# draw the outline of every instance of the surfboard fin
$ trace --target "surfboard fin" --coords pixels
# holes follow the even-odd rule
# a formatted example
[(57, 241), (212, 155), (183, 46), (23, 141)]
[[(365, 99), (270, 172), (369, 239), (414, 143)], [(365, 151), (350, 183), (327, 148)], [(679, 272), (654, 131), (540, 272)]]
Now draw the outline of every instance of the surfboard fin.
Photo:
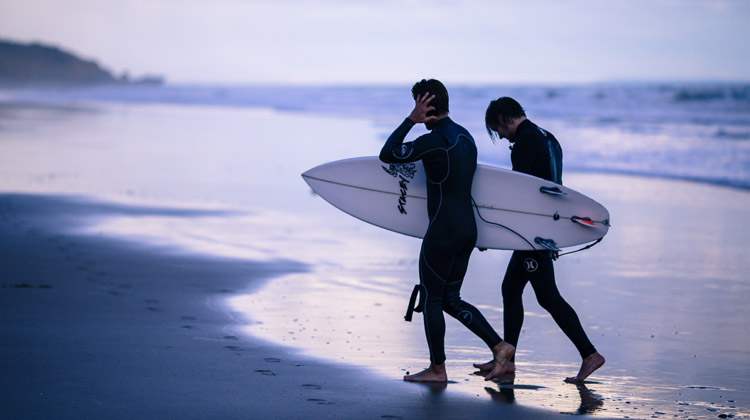
[(595, 223), (588, 217), (584, 217), (572, 216), (571, 219), (572, 222), (588, 227), (596, 227)]
[(557, 247), (557, 246), (555, 241), (551, 239), (547, 239), (539, 237), (536, 237), (534, 240), (535, 243), (542, 246), (543, 247), (552, 251), (561, 251), (561, 249)]
[(543, 186), (539, 189), (541, 193), (543, 193), (553, 195), (568, 195), (557, 187), (547, 187)]

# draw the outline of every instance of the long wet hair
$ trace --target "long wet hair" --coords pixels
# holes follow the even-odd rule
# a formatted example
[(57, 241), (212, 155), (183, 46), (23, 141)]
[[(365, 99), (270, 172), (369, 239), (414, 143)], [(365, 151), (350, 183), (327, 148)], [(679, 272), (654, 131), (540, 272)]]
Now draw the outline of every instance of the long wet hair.
[(428, 92), (436, 97), (428, 104), (432, 106), (436, 108), (426, 114), (429, 116), (449, 113), (449, 99), (448, 92), (444, 85), (436, 79), (422, 80), (414, 84), (411, 90), (414, 99)]
[(501, 97), (490, 102), (485, 115), (485, 122), (486, 130), (494, 144), (500, 138), (497, 132), (498, 124), (504, 127), (510, 125), (515, 118), (526, 116), (525, 111), (517, 101), (509, 97)]

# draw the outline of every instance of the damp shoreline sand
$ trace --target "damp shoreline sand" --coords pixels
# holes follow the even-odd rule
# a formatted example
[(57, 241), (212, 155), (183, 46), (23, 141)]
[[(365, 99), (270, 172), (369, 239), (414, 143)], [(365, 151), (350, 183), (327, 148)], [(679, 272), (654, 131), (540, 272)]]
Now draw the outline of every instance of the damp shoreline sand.
[(25, 195), (0, 195), (1, 234), (0, 243), (0, 355), (4, 372), (0, 383), (4, 418), (86, 418), (109, 419), (142, 418), (311, 418), (334, 417), (355, 419), (460, 417), (468, 412), (477, 417), (552, 418), (554, 413), (478, 400), (439, 387), (405, 384), (398, 377), (382, 378), (363, 369), (328, 363), (301, 355), (294, 350), (236, 333), (239, 316), (225, 310), (222, 301), (230, 293), (256, 290), (272, 277), (305, 269), (289, 260), (264, 263), (216, 258), (152, 248), (107, 237), (74, 235), (60, 229), (101, 214), (138, 211), (147, 214), (158, 209), (106, 206), (79, 198)]
[[(750, 203), (748, 192), (681, 181), (596, 174), (568, 174), (568, 183), (605, 202), (612, 214), (612, 227), (602, 243), (586, 251), (561, 257), (555, 264), (557, 283), (562, 295), (573, 306), (592, 342), (608, 361), (580, 388), (562, 382), (565, 377), (575, 375), (581, 363), (578, 354), (547, 313), (536, 303), (532, 286), (527, 286), (524, 295), (525, 319), (518, 350), (518, 367), (513, 388), (486, 389), (480, 377), (472, 375), (471, 363), (490, 359), (481, 342), (453, 319), (447, 318), (446, 348), (449, 376), (456, 382), (451, 389), (471, 396), (484, 389), (491, 397), (529, 407), (541, 407), (554, 412), (624, 418), (712, 418), (719, 415), (748, 417), (747, 380), (749, 365), (748, 310), (744, 302), (750, 290), (746, 278), (747, 253), (742, 246), (742, 218)], [(231, 298), (232, 307), (262, 322), (246, 325), (248, 333), (304, 350), (309, 355), (376, 369), (381, 375), (392, 376), (420, 370), (428, 364), (420, 315), (411, 324), (403, 321), (409, 289), (417, 279), (416, 257), (420, 241), (387, 232), (393, 241), (406, 242), (410, 246), (392, 254), (384, 247), (373, 246), (384, 255), (379, 268), (371, 267), (363, 259), (358, 266), (313, 267), (311, 272), (292, 274), (275, 280), (256, 293)], [(502, 303), (500, 285), (510, 251), (473, 252), (461, 295), (478, 307), (502, 336)], [(379, 239), (380, 229), (364, 228), (362, 233)], [(334, 308), (326, 307), (326, 301), (338, 302)]]

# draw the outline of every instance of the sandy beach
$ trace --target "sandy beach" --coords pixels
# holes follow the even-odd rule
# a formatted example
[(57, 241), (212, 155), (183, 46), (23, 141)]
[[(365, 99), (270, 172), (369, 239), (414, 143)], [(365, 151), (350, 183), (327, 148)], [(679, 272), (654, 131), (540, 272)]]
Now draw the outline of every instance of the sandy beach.
[[(750, 416), (750, 312), (748, 308), (750, 256), (743, 244), (750, 231), (743, 219), (750, 208), (749, 191), (684, 181), (595, 173), (567, 173), (565, 184), (601, 201), (611, 211), (613, 228), (600, 246), (562, 258), (555, 266), (560, 290), (573, 307), (607, 364), (583, 386), (562, 383), (578, 369), (577, 353), (527, 289), (524, 296), (526, 319), (518, 351), (518, 371), (514, 385), (486, 384), (470, 365), (488, 358), (488, 352), (476, 338), (449, 319), (446, 340), (450, 381), (445, 387), (404, 383), (400, 377), (428, 365), (420, 316), (412, 324), (402, 321), (409, 291), (415, 282), (419, 241), (369, 226), (341, 213), (311, 193), (298, 174), (315, 165), (340, 158), (377, 154), (383, 135), (367, 121), (258, 110), (150, 105), (43, 105), (7, 103), (0, 107), (0, 347), (3, 418), (344, 418), (558, 418), (575, 413), (607, 418), (745, 418)], [(475, 252), (462, 293), (502, 332), (501, 280), (509, 252)]]
[[(266, 263), (208, 257), (119, 241), (107, 236), (76, 236), (66, 231), (94, 217), (122, 214), (141, 215), (171, 212), (167, 209), (115, 206), (78, 199), (48, 196), (3, 195), (0, 199), (2, 239), (0, 243), (0, 299), (3, 419), (95, 418), (99, 419), (152, 418), (428, 418), (439, 414), (457, 418), (468, 411), (482, 418), (498, 414), (521, 418), (546, 418), (550, 414), (526, 408), (477, 401), (439, 389), (402, 383), (398, 377), (378, 377), (368, 371), (302, 356), (293, 350), (238, 333), (238, 315), (222, 309), (222, 302), (229, 294), (253, 292), (275, 276), (306, 270), (302, 264), (282, 260)], [(185, 212), (177, 212), (188, 218), (196, 216)]]

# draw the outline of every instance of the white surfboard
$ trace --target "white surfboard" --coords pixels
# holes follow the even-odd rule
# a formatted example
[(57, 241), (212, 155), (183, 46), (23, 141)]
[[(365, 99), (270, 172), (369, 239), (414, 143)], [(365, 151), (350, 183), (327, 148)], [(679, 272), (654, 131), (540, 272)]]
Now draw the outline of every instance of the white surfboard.
[[(603, 206), (592, 199), (569, 188), (533, 176), (481, 164), (477, 167), (472, 188), (478, 232), (477, 247), (512, 250), (541, 250), (551, 246), (560, 248), (583, 244), (600, 239), (607, 233), (609, 226), (609, 213)], [(422, 239), (428, 226), (426, 191), (426, 179), (422, 163), (384, 164), (376, 157), (362, 157), (335, 161), (318, 166), (303, 173), (302, 177), (315, 192), (332, 205), (355, 217), (379, 227)]]

